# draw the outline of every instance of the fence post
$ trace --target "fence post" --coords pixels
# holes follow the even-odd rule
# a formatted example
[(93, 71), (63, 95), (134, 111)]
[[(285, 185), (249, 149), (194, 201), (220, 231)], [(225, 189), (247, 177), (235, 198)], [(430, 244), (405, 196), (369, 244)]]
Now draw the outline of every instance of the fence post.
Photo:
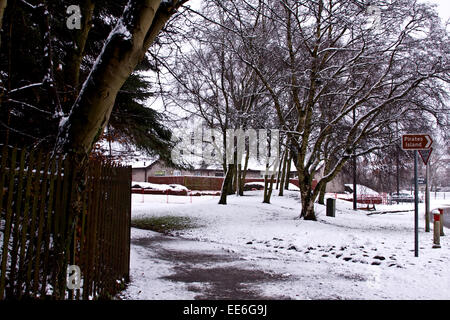
[[(76, 171), (71, 158), (63, 155), (52, 158), (43, 150), (33, 150), (26, 157), (27, 151), (23, 148), (20, 157), (20, 163), (16, 162), (17, 148), (10, 153), (6, 146), (0, 154), (0, 209), (4, 215), (3, 243), (0, 249), (0, 300), (7, 298), (19, 299), (23, 297), (46, 298), (50, 293), (47, 289), (47, 284), (53, 287), (52, 299), (95, 298), (100, 295), (114, 295), (118, 289), (116, 281), (129, 280), (129, 262), (131, 203), (131, 167), (125, 169), (120, 166), (97, 162), (88, 166), (85, 187), (79, 195), (76, 180), (85, 173)], [(67, 293), (66, 273), (68, 264), (81, 266), (83, 280), (83, 289)], [(71, 205), (74, 199), (82, 203), (75, 208)]]

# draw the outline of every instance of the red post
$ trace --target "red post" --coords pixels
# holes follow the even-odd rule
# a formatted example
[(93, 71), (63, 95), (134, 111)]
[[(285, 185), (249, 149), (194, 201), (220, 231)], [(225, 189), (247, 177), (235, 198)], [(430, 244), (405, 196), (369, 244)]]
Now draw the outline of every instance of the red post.
[(436, 213), (433, 214), (434, 221), (433, 244), (433, 248), (440, 248), (440, 214)]

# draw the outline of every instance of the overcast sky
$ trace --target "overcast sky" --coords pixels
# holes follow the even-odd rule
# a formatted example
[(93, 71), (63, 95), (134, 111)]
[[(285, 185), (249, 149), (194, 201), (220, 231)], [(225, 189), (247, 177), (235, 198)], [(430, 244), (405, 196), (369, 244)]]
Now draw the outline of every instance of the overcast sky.
[[(439, 5), (438, 10), (441, 17), (444, 21), (445, 22), (450, 16), (450, 0), (420, 0), (421, 2), (425, 2), (434, 3)], [(193, 1), (197, 1), (199, 0), (195, 0)]]
[[(450, 0), (418, 0), (421, 2), (425, 2), (434, 3), (439, 5), (438, 10), (441, 17), (444, 21), (445, 22), (450, 16)], [(203, 0), (189, 0), (188, 3), (190, 5), (194, 8), (197, 9), (199, 8), (202, 1)]]

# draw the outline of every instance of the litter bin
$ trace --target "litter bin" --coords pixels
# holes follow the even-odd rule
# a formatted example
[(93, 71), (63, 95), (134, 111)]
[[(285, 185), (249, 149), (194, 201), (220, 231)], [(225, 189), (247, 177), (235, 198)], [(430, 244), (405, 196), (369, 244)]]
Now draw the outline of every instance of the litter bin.
[(336, 203), (336, 199), (331, 198), (327, 198), (326, 203), (326, 215), (330, 217), (335, 217)]

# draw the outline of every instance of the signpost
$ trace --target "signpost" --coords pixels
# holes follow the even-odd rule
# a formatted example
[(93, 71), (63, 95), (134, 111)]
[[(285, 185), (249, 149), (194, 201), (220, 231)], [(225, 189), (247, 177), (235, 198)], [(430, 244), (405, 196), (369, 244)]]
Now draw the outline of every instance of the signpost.
[(405, 150), (412, 150), (416, 151), (421, 150), (426, 150), (430, 149), (433, 141), (430, 136), (431, 135), (425, 134), (404, 134), (406, 135), (402, 135), (402, 149)]
[(426, 167), (425, 190), (425, 230), (426, 232), (430, 232), (430, 197), (429, 186), (428, 182), (429, 170), (428, 161), (432, 152), (433, 148), (431, 146), (430, 149), (424, 150), (420, 150), (418, 151)]
[(415, 204), (414, 209), (415, 207), (415, 213), (414, 217), (415, 217), (414, 223), (415, 229), (415, 257), (418, 257), (419, 251), (418, 253), (419, 248), (418, 229), (418, 204), (419, 200), (418, 189), (418, 154), (417, 150), (414, 150), (414, 176), (415, 180), (414, 187), (414, 194)]
[(433, 149), (434, 148), (429, 148), (431, 149), (422, 150), (418, 150), (421, 157), (425, 165), (428, 165), (428, 161)]
[[(421, 154), (422, 159), (426, 165), (432, 150), (431, 147), (433, 141), (429, 134), (406, 134), (402, 136), (402, 150), (414, 150), (414, 170), (415, 202), (415, 219), (414, 223), (415, 229), (415, 257), (418, 257), (419, 253), (418, 224), (418, 205), (419, 201), (418, 190), (418, 151), (424, 152), (424, 154)], [(426, 216), (428, 216), (429, 212), (426, 212)]]
[[(433, 147), (429, 149), (425, 150), (419, 150), (420, 157), (421, 157), (423, 162), (425, 165), (426, 174), (425, 183), (425, 232), (430, 232), (430, 189), (428, 186), (428, 161), (430, 158), (431, 152), (433, 151)], [(420, 185), (420, 180), (419, 183)]]
[[(427, 163), (428, 162), (428, 158), (426, 164), (426, 176), (425, 195), (425, 230), (426, 232), (430, 232), (430, 198), (429, 181), (428, 183), (429, 175), (429, 167)], [(430, 153), (431, 155), (431, 150)]]

